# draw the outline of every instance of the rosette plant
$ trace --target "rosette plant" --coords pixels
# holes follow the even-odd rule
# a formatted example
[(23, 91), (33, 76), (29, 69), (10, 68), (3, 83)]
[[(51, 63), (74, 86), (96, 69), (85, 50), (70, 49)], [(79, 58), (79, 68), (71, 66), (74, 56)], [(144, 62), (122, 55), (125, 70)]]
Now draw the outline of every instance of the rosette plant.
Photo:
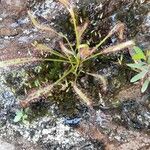
[(50, 48), (43, 44), (38, 43), (36, 42), (32, 44), (37, 49), (50, 54), (50, 56), (54, 56), (56, 57), (48, 58), (39, 58), (35, 57), (27, 58), (18, 58), (11, 60), (7, 60), (0, 62), (0, 67), (15, 65), (18, 65), (30, 62), (40, 61), (59, 62), (66, 64), (67, 68), (58, 80), (52, 84), (49, 84), (36, 90), (35, 92), (31, 92), (23, 102), (23, 106), (28, 106), (29, 102), (37, 98), (42, 95), (46, 95), (51, 91), (54, 86), (67, 79), (67, 78), (71, 73), (74, 78), (67, 82), (70, 82), (74, 90), (79, 96), (83, 101), (85, 103), (89, 106), (93, 105), (92, 104), (91, 100), (88, 98), (86, 96), (77, 86), (76, 82), (81, 72), (95, 77), (100, 79), (104, 85), (106, 85), (106, 81), (103, 76), (96, 74), (90, 73), (83, 70), (83, 67), (86, 62), (91, 59), (95, 58), (100, 55), (114, 52), (130, 47), (134, 45), (134, 41), (128, 41), (112, 46), (109, 47), (101, 51), (99, 51), (99, 47), (109, 38), (115, 33), (119, 33), (119, 38), (122, 38), (123, 35), (124, 25), (123, 23), (119, 23), (114, 26), (103, 40), (101, 40), (98, 44), (93, 47), (90, 47), (87, 43), (83, 43), (83, 35), (88, 26), (88, 22), (86, 22), (82, 25), (80, 27), (77, 23), (77, 21), (76, 16), (74, 10), (74, 6), (67, 0), (59, 0), (60, 3), (63, 4), (68, 11), (71, 17), (72, 22), (76, 39), (74, 43), (71, 43), (67, 37), (62, 33), (56, 31), (52, 28), (48, 26), (40, 24), (30, 11), (28, 11), (28, 14), (33, 24), (37, 29), (45, 31), (50, 33), (52, 32), (58, 36), (62, 38), (59, 42), (59, 44), (60, 50), (54, 50)]

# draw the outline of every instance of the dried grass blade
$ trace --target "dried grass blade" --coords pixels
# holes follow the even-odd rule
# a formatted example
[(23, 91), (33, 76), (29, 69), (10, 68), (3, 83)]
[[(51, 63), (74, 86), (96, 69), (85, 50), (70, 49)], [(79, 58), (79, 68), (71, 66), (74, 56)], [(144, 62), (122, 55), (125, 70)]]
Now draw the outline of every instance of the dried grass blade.
[(86, 105), (87, 103), (87, 106), (91, 106), (92, 104), (91, 100), (77, 87), (76, 83), (73, 83), (73, 88), (74, 90), (82, 100)]
[(86, 22), (82, 25), (84, 26), (81, 26), (77, 27), (78, 33), (79, 33), (80, 43), (82, 39), (81, 39), (83, 34), (87, 28), (88, 26), (88, 22)]
[(114, 52), (119, 51), (126, 48), (129, 48), (135, 45), (135, 42), (131, 40), (130, 41), (124, 42), (120, 44), (113, 46), (111, 46), (105, 49), (101, 52), (94, 54), (85, 59), (84, 61), (86, 61), (90, 59), (94, 58), (102, 54), (105, 54)]
[(52, 49), (47, 46), (43, 44), (40, 44), (36, 42), (35, 41), (32, 45), (36, 47), (38, 51), (39, 50), (46, 52), (47, 52), (60, 57), (66, 59), (66, 57), (57, 51)]
[(50, 27), (48, 27), (44, 25), (42, 25), (39, 23), (38, 22), (31, 13), (32, 12), (28, 11), (28, 14), (32, 22), (35, 27), (41, 30), (43, 30), (47, 31), (52, 32), (62, 37), (59, 33)]
[(70, 55), (74, 55), (74, 54), (71, 50), (67, 49), (63, 43), (61, 42), (59, 42), (60, 47), (61, 49), (64, 53), (65, 55), (66, 53), (66, 56)]
[(39, 58), (30, 57), (28, 58), (19, 58), (13, 59), (2, 61), (0, 63), (0, 67), (7, 67), (11, 66), (22, 65), (26, 63), (38, 61), (41, 61), (43, 59)]
[(42, 87), (39, 89), (35, 91), (28, 95), (28, 97), (24, 100), (20, 102), (22, 103), (20, 103), (23, 108), (25, 108), (29, 106), (30, 104), (31, 103), (35, 100), (41, 96), (45, 96), (45, 95), (49, 93), (47, 92), (50, 92), (54, 86), (54, 84), (50, 84), (52, 85), (47, 85), (46, 87)]
[(113, 46), (111, 46), (105, 49), (101, 52), (101, 54), (105, 54), (114, 52), (119, 51), (123, 49), (131, 47), (135, 45), (135, 42), (131, 40), (131, 41), (124, 42), (120, 44)]
[(37, 49), (35, 50), (40, 50), (44, 52), (51, 52), (51, 49), (47, 46), (43, 44), (38, 43), (36, 40), (33, 44), (32, 42), (32, 46), (33, 46)]
[(123, 34), (125, 26), (123, 23), (120, 22), (118, 23), (113, 27), (109, 33), (108, 32), (109, 37), (113, 35), (113, 34), (118, 32), (119, 33), (119, 37), (122, 41), (123, 37)]
[(104, 92), (105, 91), (107, 90), (107, 81), (105, 77), (99, 74), (87, 73), (86, 71), (86, 74), (90, 75), (98, 79), (102, 82)]

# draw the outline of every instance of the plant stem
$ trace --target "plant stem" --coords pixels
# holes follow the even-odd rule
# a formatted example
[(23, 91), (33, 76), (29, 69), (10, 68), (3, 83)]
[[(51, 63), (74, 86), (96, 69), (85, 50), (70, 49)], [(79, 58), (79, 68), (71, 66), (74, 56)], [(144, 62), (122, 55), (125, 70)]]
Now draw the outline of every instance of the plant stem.
[(77, 72), (79, 67), (81, 63), (80, 60), (80, 56), (78, 54), (76, 57), (76, 61), (74, 74), (77, 76)]
[(75, 16), (73, 8), (71, 7), (69, 10), (71, 17), (73, 21), (74, 29), (76, 37), (76, 48), (77, 50), (80, 44), (79, 35), (77, 28), (77, 25)]
[(70, 69), (64, 73), (62, 77), (57, 80), (54, 84), (55, 85), (56, 85), (68, 75), (71, 73), (74, 68), (72, 68)]
[(71, 44), (66, 36), (62, 34), (60, 34), (61, 36), (62, 37), (66, 40), (69, 46), (72, 51), (73, 53), (74, 51)]
[[(49, 59), (49, 58), (45, 58), (45, 59), (43, 59), (44, 61), (54, 61), (54, 62), (75, 63), (75, 62), (71, 62), (66, 60), (62, 60), (62, 59)], [(42, 59), (41, 60), (42, 60)]]
[(98, 43), (100, 44), (98, 44), (92, 49), (91, 53), (95, 52), (106, 40), (110, 37), (109, 33), (103, 40)]

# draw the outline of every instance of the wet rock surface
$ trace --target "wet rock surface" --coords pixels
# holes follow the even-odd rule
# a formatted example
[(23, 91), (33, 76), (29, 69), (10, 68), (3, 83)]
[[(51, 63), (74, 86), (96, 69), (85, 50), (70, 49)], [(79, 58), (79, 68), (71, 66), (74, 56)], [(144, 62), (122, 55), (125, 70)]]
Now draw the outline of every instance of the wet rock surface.
[[(150, 117), (149, 108), (148, 108), (140, 102), (141, 96), (137, 88), (129, 89), (130, 90), (124, 89), (115, 98), (120, 101), (119, 112), (108, 110), (101, 111), (96, 109), (94, 113), (82, 106), (75, 106), (77, 109), (78, 115), (70, 119), (80, 118), (79, 122), (76, 128), (64, 124), (64, 120), (69, 116), (63, 111), (67, 106), (65, 103), (61, 112), (58, 103), (46, 103), (48, 111), (47, 111), (45, 116), (37, 117), (34, 118), (29, 125), (27, 125), (20, 123), (14, 123), (13, 119), (14, 119), (16, 111), (20, 109), (19, 103), (19, 99), (13, 91), (4, 81), (3, 75), (1, 75), (0, 86), (0, 138), (9, 143), (0, 142), (0, 146), (2, 145), (6, 149), (7, 145), (16, 150), (26, 149), (31, 150), (35, 149), (38, 150), (53, 150), (57, 149), (66, 150), (74, 150), (78, 149), (85, 150), (100, 150), (104, 149), (102, 138), (99, 138), (99, 135), (94, 135), (95, 131), (102, 128), (104, 133), (109, 137), (110, 141), (114, 141), (117, 146), (110, 149), (135, 150), (142, 149), (148, 150), (150, 146), (150, 141), (148, 136), (150, 129)], [(30, 1), (12, 0), (1, 0), (0, 5), (0, 59), (3, 60), (18, 57), (29, 57), (38, 55), (30, 44), (34, 41), (43, 41), (47, 43), (51, 43), (50, 46), (55, 47), (57, 44), (57, 38), (53, 35), (52, 35), (37, 31), (37, 29), (33, 27), (26, 13), (27, 8), (30, 8), (37, 17), (39, 21), (52, 26), (63, 32), (69, 27), (65, 24), (61, 28), (62, 20), (68, 20), (67, 16), (68, 12), (57, 2), (52, 0), (38, 1)], [(86, 1), (77, 1), (72, 2), (78, 9), (83, 8), (80, 12), (82, 14), (86, 10), (89, 15), (89, 20), (91, 21), (90, 28), (94, 28), (93, 34), (88, 37), (89, 39), (94, 38), (94, 44), (101, 35), (93, 35), (98, 31), (104, 31), (103, 36), (107, 33), (113, 24), (119, 20), (123, 22), (127, 23), (127, 36), (132, 37), (136, 37), (138, 43), (145, 48), (149, 48), (150, 44), (149, 40), (150, 32), (150, 22), (149, 1), (130, 1), (118, 0), (117, 2), (113, 1), (96, 1), (92, 2)], [(98, 66), (93, 70), (106, 76), (109, 80), (108, 98), (102, 98), (108, 100), (113, 100), (112, 96), (115, 90), (120, 90), (121, 85), (121, 80), (117, 78), (118, 74), (118, 66), (114, 64), (108, 64), (104, 63), (104, 67), (98, 67), (103, 65), (97, 60)], [(98, 92), (95, 94), (97, 86), (89, 92), (97, 98)], [(115, 43), (117, 39), (113, 38), (108, 42), (111, 44)], [(84, 88), (88, 89), (89, 85), (85, 83), (83, 78)], [(136, 21), (136, 29), (135, 31), (134, 24)], [(12, 142), (13, 146), (9, 144), (7, 144)], [(127, 79), (123, 78), (124, 82)]]
[[(39, 117), (34, 119), (29, 125), (27, 125), (20, 123), (14, 123), (14, 119), (16, 111), (21, 108), (19, 106), (19, 102), (16, 98), (13, 92), (4, 84), (3, 83), (2, 79), (1, 82), (1, 95), (0, 99), (1, 103), (0, 112), (0, 122), (1, 128), (0, 133), (0, 137), (13, 144), (14, 145), (16, 150), (22, 150), (23, 148), (31, 150), (34, 149), (40, 150), (40, 149), (44, 150), (53, 149), (80, 149), (97, 149), (97, 146), (98, 142), (95, 142), (87, 139), (83, 137), (78, 133), (73, 128), (69, 126), (64, 124), (65, 119), (62, 115), (58, 113), (59, 110), (57, 105), (53, 104), (54, 105), (49, 105), (47, 114), (43, 117)], [(99, 145), (99, 149), (102, 149), (102, 145), (100, 143)], [(44, 107), (43, 103), (41, 107)]]

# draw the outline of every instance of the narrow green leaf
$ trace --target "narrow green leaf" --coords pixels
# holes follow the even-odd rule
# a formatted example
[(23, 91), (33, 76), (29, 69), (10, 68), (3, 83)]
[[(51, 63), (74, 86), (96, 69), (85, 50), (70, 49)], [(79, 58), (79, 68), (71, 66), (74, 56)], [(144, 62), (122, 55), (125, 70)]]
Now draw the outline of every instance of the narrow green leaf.
[(145, 76), (148, 71), (147, 70), (143, 70), (143, 71), (133, 77), (130, 81), (131, 82), (135, 82), (141, 79)]
[(145, 63), (141, 62), (140, 63), (128, 64), (126, 65), (132, 68), (134, 68), (141, 69), (142, 67)]
[(142, 87), (141, 92), (144, 93), (147, 89), (149, 85), (150, 81), (149, 79), (146, 79), (143, 84)]

